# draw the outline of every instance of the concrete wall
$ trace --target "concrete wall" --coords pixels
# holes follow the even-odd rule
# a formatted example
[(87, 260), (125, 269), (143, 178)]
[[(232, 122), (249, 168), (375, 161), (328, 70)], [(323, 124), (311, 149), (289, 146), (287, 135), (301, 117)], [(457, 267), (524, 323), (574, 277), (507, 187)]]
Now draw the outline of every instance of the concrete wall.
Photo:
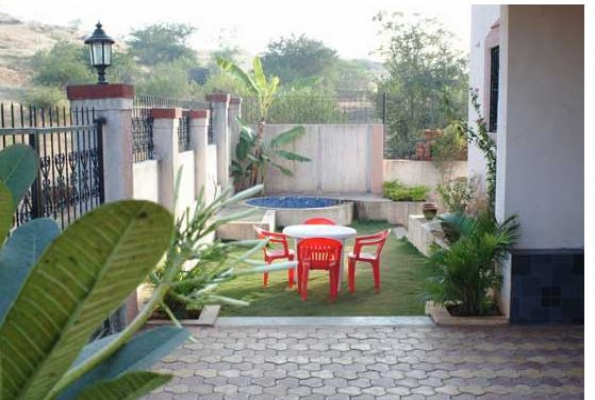
[(497, 213), (500, 218), (517, 213), (522, 227), (522, 235), (519, 248), (536, 249), (584, 248), (584, 33), (583, 6), (504, 6), (501, 21), (501, 99), (499, 111), (498, 154)]
[(220, 192), (220, 186), (218, 185), (217, 168), (217, 146), (214, 144), (208, 146), (207, 155), (207, 177), (205, 194), (205, 198), (207, 202), (213, 201), (216, 194)]
[(156, 160), (146, 160), (148, 161), (138, 162), (133, 164), (133, 199), (146, 200), (155, 202), (159, 202), (159, 162)]
[[(270, 169), (265, 183), (267, 192), (360, 192), (382, 193), (383, 145), (383, 136), (382, 125), (376, 124), (342, 124), (324, 125), (312, 124), (304, 125), (306, 132), (305, 136), (285, 148), (290, 151), (296, 152), (310, 158), (312, 161), (302, 163), (282, 160), (280, 164), (292, 170), (294, 177), (287, 177), (275, 169)], [(279, 134), (293, 127), (295, 125), (268, 125), (265, 134), (265, 140), (270, 140)]]
[(398, 180), (407, 185), (425, 185), (434, 188), (442, 182), (445, 177), (451, 179), (463, 177), (467, 177), (467, 161), (457, 161), (450, 163), (448, 169), (444, 172), (437, 168), (432, 161), (399, 160), (383, 160), (383, 180), (386, 181)]
[(178, 154), (177, 159), (177, 167), (176, 171), (180, 174), (180, 186), (177, 200), (176, 209), (177, 217), (183, 214), (187, 208), (192, 208), (196, 202), (195, 193), (194, 164), (195, 160), (193, 151), (187, 151)]
[[(500, 5), (472, 5), (471, 10), (472, 15), (471, 22), (471, 31), (469, 82), (471, 88), (478, 89), (479, 93), (479, 98), (482, 104), (482, 113), (486, 117), (486, 110), (484, 106), (486, 73), (485, 56), (485, 40), (494, 25), (500, 17)], [(486, 174), (486, 164), (484, 156), (478, 148), (474, 145), (470, 143), (468, 153), (468, 176), (484, 179)], [(472, 107), (469, 107), (468, 123), (474, 128), (477, 115)]]

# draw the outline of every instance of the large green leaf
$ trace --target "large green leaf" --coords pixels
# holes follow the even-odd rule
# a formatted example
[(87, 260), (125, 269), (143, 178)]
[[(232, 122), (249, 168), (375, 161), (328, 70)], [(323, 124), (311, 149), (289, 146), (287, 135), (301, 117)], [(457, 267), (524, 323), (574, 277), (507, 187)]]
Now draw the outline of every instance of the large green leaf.
[[(125, 372), (136, 371), (148, 368), (154, 363), (167, 355), (185, 341), (190, 335), (187, 330), (171, 326), (166, 326), (147, 331), (135, 337), (122, 347), (118, 352), (70, 386), (59, 398), (60, 400), (75, 399), (80, 391), (98, 381), (113, 379)], [(82, 362), (111, 342), (117, 335), (112, 336), (94, 342), (85, 346), (75, 364), (76, 365)]]
[(88, 388), (81, 393), (78, 399), (83, 400), (130, 400), (137, 399), (168, 382), (173, 376), (149, 372), (132, 372), (123, 375), (113, 380), (99, 382)]
[(309, 158), (296, 153), (280, 149), (274, 151), (278, 156), (291, 161), (306, 162), (311, 160)]
[(59, 236), (60, 230), (56, 223), (52, 220), (48, 219), (37, 219), (29, 222), (15, 230), (0, 251), (0, 326), (9, 310), (10, 306), (14, 301), (28, 274), (43, 252), (55, 238)]
[(277, 163), (273, 162), (272, 165), (282, 173), (286, 176), (290, 177), (294, 175), (293, 174), (291, 170)]
[(0, 247), (11, 229), (13, 219), (15, 206), (12, 194), (8, 188), (4, 183), (0, 182)]
[(262, 65), (261, 61), (259, 57), (255, 57), (253, 58), (253, 62), (254, 80), (255, 82), (261, 90), (265, 89), (267, 86), (267, 82)]
[(3, 400), (21, 399), (34, 400), (44, 398), (70, 366), (101, 321), (122, 304), (162, 257), (170, 242), (173, 231), (173, 218), (169, 212), (159, 205), (150, 202), (128, 200), (108, 204), (89, 213), (73, 224), (47, 249), (32, 270), (17, 299), (0, 330), (0, 342), (3, 354)]
[(15, 144), (0, 151), (0, 180), (12, 191), (14, 205), (16, 206), (29, 188), (33, 183), (37, 174), (38, 168), (38, 156), (32, 148), (26, 145), (20, 144)]
[(222, 58), (217, 58), (217, 63), (220, 68), (225, 71), (229, 72), (232, 76), (238, 80), (244, 85), (246, 89), (254, 95), (259, 95), (259, 88), (258, 86), (251, 77), (234, 63), (232, 61), (226, 60)]
[(281, 147), (287, 144), (291, 143), (305, 135), (305, 130), (303, 126), (295, 126), (289, 130), (281, 133), (278, 136), (271, 140), (271, 147), (276, 148)]

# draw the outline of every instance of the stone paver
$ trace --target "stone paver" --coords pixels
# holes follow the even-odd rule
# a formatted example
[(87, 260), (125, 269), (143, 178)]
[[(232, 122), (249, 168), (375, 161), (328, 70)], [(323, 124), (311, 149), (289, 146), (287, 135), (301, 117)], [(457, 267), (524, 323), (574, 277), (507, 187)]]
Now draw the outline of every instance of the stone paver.
[(226, 326), (192, 331), (199, 343), (188, 343), (155, 366), (155, 370), (175, 374), (171, 382), (148, 396), (147, 400), (170, 399), (244, 399), (248, 400), (269, 399), (442, 399), (446, 400), (473, 399), (489, 400), (498, 399), (582, 399), (584, 378), (584, 336), (582, 327), (506, 327), (490, 328), (388, 327), (303, 327), (279, 326), (275, 328)]

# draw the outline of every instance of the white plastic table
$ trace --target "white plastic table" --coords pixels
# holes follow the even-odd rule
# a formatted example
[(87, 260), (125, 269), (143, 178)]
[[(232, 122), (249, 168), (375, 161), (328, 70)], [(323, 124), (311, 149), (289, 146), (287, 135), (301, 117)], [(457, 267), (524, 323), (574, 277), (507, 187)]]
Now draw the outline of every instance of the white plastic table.
[[(344, 255), (345, 242), (346, 240), (356, 236), (357, 232), (356, 230), (350, 227), (335, 225), (307, 225), (294, 225), (288, 226), (283, 229), (283, 233), (287, 236), (296, 239), (299, 243), (299, 240), (311, 238), (329, 238), (341, 241), (343, 245), (342, 249), (340, 266), (340, 270), (338, 278), (338, 289), (340, 290), (343, 273)], [(299, 281), (300, 277), (298, 275), (297, 280)], [(297, 254), (297, 244), (296, 246), (296, 256)]]

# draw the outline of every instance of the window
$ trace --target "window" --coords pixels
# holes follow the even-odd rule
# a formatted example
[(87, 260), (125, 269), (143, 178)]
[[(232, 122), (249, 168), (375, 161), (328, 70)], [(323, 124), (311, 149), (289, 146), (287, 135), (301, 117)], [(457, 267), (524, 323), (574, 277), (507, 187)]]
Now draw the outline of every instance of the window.
[(488, 124), (490, 132), (497, 132), (498, 103), (499, 69), (499, 46), (495, 46), (490, 49), (490, 69), (489, 92), (489, 119)]

